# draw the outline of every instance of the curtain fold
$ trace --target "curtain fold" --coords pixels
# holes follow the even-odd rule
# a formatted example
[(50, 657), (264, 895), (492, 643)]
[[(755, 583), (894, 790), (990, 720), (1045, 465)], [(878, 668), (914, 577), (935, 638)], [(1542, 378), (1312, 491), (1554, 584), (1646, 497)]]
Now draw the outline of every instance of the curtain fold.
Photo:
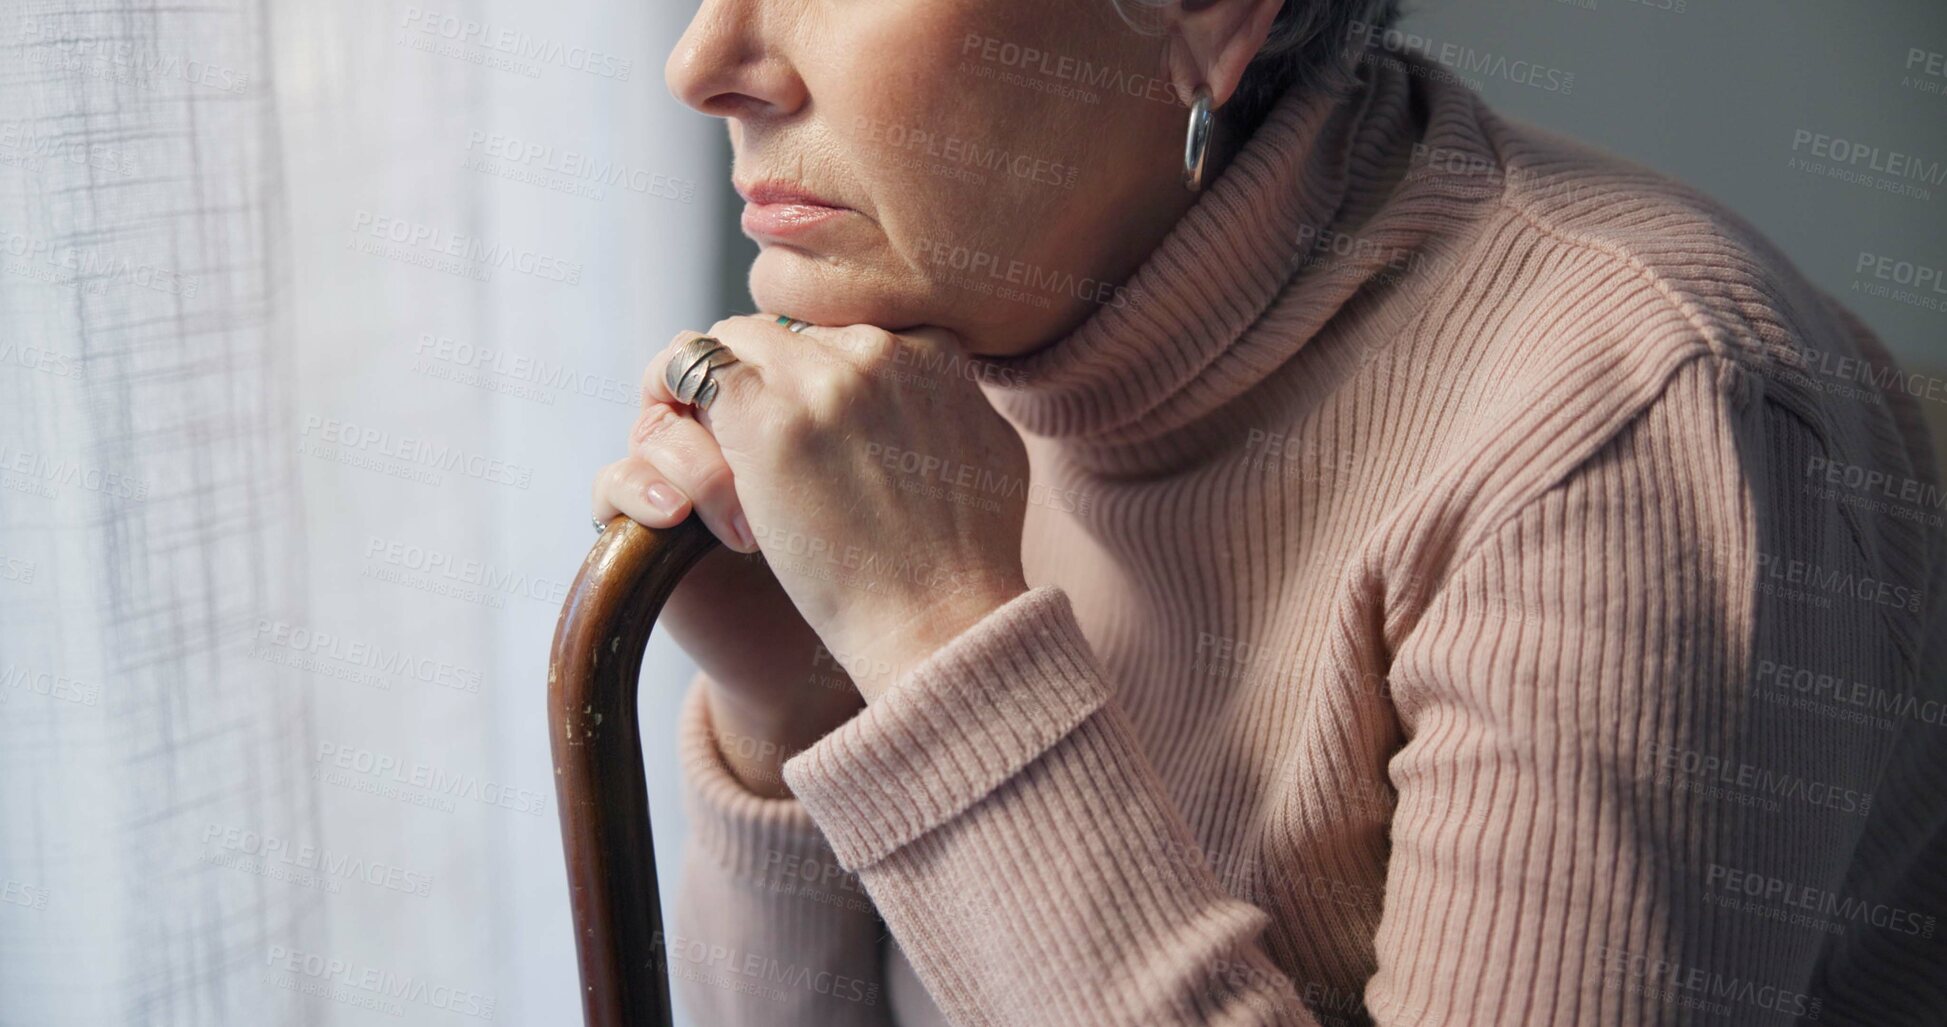
[[(592, 538), (586, 511), (593, 472), (621, 454), (643, 364), (674, 332), (718, 318), (722, 129), (668, 101), (660, 67), (690, 11), (588, 2), (544, 12), (514, 3), (318, 5), (221, 0), (182, 9), (106, 0), (0, 10), (0, 1025), (571, 1022), (580, 1005), (545, 726), (546, 653), (562, 596)], [(665, 894), (673, 900), (682, 827), (669, 730), (689, 662), (659, 639), (645, 664), (645, 732)]]
[(312, 699), (298, 671), (243, 644), (273, 605), (300, 610), (306, 594), (299, 477), (289, 420), (295, 369), (279, 330), (287, 311), (285, 201), (258, 3), (221, 0), (203, 7), (166, 9), (125, 3), (24, 8), (0, 76), (0, 647), (0, 1018), (6, 1024), (310, 1023), (317, 1012), (254, 979), (271, 939), (312, 939), (324, 928), (323, 895), (225, 864), (204, 839), (234, 830), (275, 838), (317, 837), (322, 822), (317, 787), (286, 754), (311, 747)]

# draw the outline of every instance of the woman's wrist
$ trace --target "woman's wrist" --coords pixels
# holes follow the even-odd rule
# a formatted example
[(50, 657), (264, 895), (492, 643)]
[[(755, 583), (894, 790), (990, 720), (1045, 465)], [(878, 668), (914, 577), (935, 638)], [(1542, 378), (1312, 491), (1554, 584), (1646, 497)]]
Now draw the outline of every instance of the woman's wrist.
[(814, 688), (786, 703), (773, 698), (760, 702), (746, 701), (725, 685), (710, 679), (706, 692), (713, 734), (720, 758), (731, 775), (750, 792), (764, 798), (791, 798), (791, 793), (783, 778), (782, 765), (787, 759), (806, 749), (855, 715), (865, 702), (853, 688)]
[(840, 655), (846, 669), (866, 703), (874, 702), (893, 684), (980, 621), (1029, 590), (1026, 582), (1017, 575), (994, 575), (940, 597), (914, 596), (879, 613), (875, 619), (853, 630), (865, 640)]

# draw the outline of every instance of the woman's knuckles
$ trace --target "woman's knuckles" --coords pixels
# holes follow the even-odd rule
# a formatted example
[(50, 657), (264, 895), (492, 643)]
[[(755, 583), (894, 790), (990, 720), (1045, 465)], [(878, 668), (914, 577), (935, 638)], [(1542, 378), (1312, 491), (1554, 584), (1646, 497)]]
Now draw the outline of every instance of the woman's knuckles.
[(804, 428), (815, 430), (822, 425), (840, 425), (867, 412), (857, 406), (868, 390), (868, 379), (858, 370), (851, 367), (820, 365), (807, 370), (800, 388), (803, 403), (802, 416), (798, 420)]
[(598, 515), (602, 510), (600, 503), (605, 500), (612, 501), (617, 475), (621, 467), (627, 461), (616, 461), (601, 467), (594, 476), (592, 492), (596, 501)]
[(687, 491), (694, 500), (714, 511), (728, 509), (735, 504), (737, 495), (731, 470), (724, 462), (714, 460), (694, 468)]
[(898, 336), (878, 327), (866, 325), (856, 325), (839, 330), (840, 344), (854, 359), (860, 369), (868, 373), (890, 368), (898, 361), (902, 343)]
[(728, 365), (713, 372), (713, 379), (717, 382), (718, 398), (712, 405), (713, 413), (720, 405), (729, 410), (743, 412), (760, 408), (765, 399), (764, 379), (757, 369), (745, 364), (739, 363)]
[(632, 426), (630, 440), (632, 446), (641, 447), (654, 440), (666, 437), (684, 417), (665, 403), (655, 402), (644, 408)]

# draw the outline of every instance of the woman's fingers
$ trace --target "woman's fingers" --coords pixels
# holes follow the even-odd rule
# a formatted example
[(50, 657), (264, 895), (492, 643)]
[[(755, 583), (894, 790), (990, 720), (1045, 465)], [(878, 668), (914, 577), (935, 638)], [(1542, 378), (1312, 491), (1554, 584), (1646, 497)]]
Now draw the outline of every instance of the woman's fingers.
[(756, 551), (735, 488), (733, 475), (717, 443), (708, 430), (677, 407), (655, 402), (641, 412), (631, 433), (632, 455), (653, 465), (690, 502), (701, 519), (724, 544), (742, 553)]
[(595, 519), (605, 523), (619, 513), (648, 527), (664, 528), (674, 525), (690, 512), (691, 504), (651, 463), (632, 456), (604, 466), (595, 477), (592, 508)]
[[(597, 488), (615, 508), (650, 527), (666, 527), (677, 523), (693, 509), (711, 531), (730, 548), (745, 553), (756, 551), (734, 485), (734, 478), (716, 442), (700, 424), (667, 404), (653, 403), (640, 414), (631, 433), (631, 457), (610, 466)], [(598, 517), (603, 513), (598, 495)]]

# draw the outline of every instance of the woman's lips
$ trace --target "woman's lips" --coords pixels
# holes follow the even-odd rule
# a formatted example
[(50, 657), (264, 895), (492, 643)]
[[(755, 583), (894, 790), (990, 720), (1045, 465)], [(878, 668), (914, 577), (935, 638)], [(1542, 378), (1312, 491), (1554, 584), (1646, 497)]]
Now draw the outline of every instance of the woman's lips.
[(788, 183), (780, 182), (763, 182), (737, 188), (747, 202), (741, 221), (744, 232), (754, 237), (783, 239), (801, 235), (852, 211)]
[(801, 202), (763, 203), (749, 202), (745, 207), (741, 220), (743, 230), (749, 235), (767, 238), (788, 238), (803, 234), (844, 214), (850, 213), (849, 209)]

